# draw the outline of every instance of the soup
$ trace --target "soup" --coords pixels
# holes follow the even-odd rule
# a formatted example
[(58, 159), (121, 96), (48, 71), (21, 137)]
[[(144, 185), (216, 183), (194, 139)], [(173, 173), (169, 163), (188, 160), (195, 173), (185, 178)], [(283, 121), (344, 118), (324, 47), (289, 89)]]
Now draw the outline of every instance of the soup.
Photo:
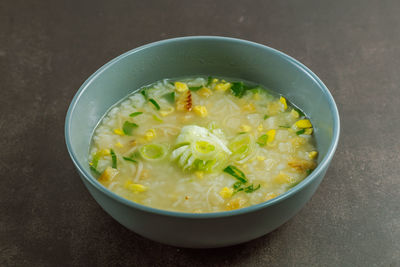
[(317, 151), (315, 147), (312, 124), (302, 111), (293, 106), (284, 97), (250, 82), (239, 81), (232, 79), (194, 77), (182, 79), (160, 81), (145, 87), (127, 97), (108, 111), (94, 132), (89, 155), (89, 165), (97, 180), (110, 190), (127, 199), (153, 208), (192, 213), (216, 212), (242, 208), (273, 199), (302, 181), (316, 166)]

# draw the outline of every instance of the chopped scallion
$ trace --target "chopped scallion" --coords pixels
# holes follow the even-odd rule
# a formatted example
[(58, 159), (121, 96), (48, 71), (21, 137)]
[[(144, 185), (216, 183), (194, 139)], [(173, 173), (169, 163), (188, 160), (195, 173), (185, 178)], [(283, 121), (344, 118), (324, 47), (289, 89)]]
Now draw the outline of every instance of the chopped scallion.
[(110, 152), (112, 160), (112, 168), (116, 169), (117, 167), (117, 158), (115, 153), (113, 149), (110, 149)]
[(258, 186), (254, 187), (252, 183), (250, 186), (244, 188), (244, 192), (249, 193), (251, 193), (259, 189), (261, 187), (260, 183)]
[(239, 98), (240, 98), (244, 95), (245, 89), (243, 82), (232, 82), (231, 90), (233, 95)]
[(163, 120), (155, 115), (153, 115), (153, 119), (159, 122), (163, 122)]
[(192, 91), (197, 91), (203, 87), (204, 86), (198, 86), (196, 87), (189, 87), (189, 90)]
[(141, 89), (143, 90), (140, 92), (144, 97), (147, 102), (148, 98), (147, 88), (143, 88), (145, 89)]
[(94, 166), (90, 166), (90, 170), (96, 174), (97, 175), (101, 175), (101, 174)]
[(157, 110), (160, 110), (160, 107), (158, 103), (152, 98), (150, 98), (149, 101), (154, 105)]
[(270, 117), (268, 115), (264, 115), (263, 119), (265, 120)]
[(132, 135), (134, 129), (138, 127), (138, 125), (134, 123), (127, 121), (125, 121), (123, 125), (122, 129), (125, 135)]
[(262, 135), (257, 139), (256, 143), (260, 145), (261, 146), (265, 146), (267, 143), (268, 139), (268, 135), (264, 134)]
[(143, 114), (143, 112), (135, 112), (133, 113), (132, 113), (128, 116), (132, 117), (135, 117), (139, 115)]
[(137, 161), (131, 158), (127, 157), (123, 157), (123, 159), (130, 162), (137, 163)]
[(167, 93), (163, 95), (164, 100), (165, 99), (171, 104), (175, 103), (175, 92), (170, 92), (172, 93)]
[(305, 129), (302, 129), (298, 131), (297, 130), (296, 135), (300, 135), (305, 133)]
[(240, 170), (236, 167), (232, 165), (230, 165), (223, 170), (223, 171), (231, 175), (237, 179), (238, 181), (242, 183), (246, 183), (247, 181), (245, 174)]
[(278, 127), (285, 128), (292, 128), (289, 126), (282, 125)]

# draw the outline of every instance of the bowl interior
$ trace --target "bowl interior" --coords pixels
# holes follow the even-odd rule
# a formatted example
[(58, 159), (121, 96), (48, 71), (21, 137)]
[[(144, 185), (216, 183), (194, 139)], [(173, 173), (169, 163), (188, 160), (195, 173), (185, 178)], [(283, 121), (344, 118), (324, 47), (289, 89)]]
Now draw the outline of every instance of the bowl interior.
[(105, 65), (94, 74), (84, 83), (72, 102), (66, 122), (66, 137), (70, 152), (75, 158), (75, 163), (89, 172), (87, 161), (91, 135), (98, 122), (107, 110), (118, 101), (133, 91), (144, 85), (166, 78), (200, 75), (210, 75), (230, 77), (253, 81), (284, 95), (289, 100), (304, 111), (312, 120), (319, 153), (318, 162), (322, 160), (330, 149), (332, 150), (333, 137), (338, 135), (339, 122), (335, 104), (330, 94), (320, 80), (300, 63), (278, 51), (265, 46), (241, 40), (221, 37), (188, 37), (162, 41), (144, 46), (130, 51), (118, 57)]

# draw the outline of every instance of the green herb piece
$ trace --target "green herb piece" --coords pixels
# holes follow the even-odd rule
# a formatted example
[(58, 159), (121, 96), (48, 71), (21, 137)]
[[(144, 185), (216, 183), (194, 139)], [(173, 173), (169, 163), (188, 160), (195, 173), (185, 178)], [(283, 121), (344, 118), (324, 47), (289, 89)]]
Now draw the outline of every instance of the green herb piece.
[(100, 158), (99, 152), (97, 152), (93, 157), (92, 161), (92, 165), (90, 166), (92, 166), (96, 169), (98, 165), (98, 162)]
[(286, 126), (282, 125), (278, 127), (285, 128), (292, 128), (290, 126)]
[(112, 168), (116, 169), (117, 167), (117, 158), (115, 153), (113, 149), (110, 149), (110, 152), (112, 160)]
[(302, 129), (298, 131), (297, 130), (296, 135), (300, 135), (304, 133), (305, 131), (305, 129)]
[(243, 183), (239, 181), (233, 184), (233, 188), (236, 189), (240, 188), (242, 184)]
[(231, 90), (233, 95), (239, 98), (240, 98), (244, 95), (245, 89), (243, 82), (232, 82)]
[(210, 76), (209, 75), (207, 82), (207, 86), (211, 85), (213, 78)]
[(90, 170), (96, 174), (97, 175), (101, 175), (101, 174), (94, 166), (90, 166)]
[(231, 175), (236, 178), (236, 179), (242, 183), (246, 183), (247, 181), (245, 174), (240, 170), (236, 167), (232, 165), (230, 165), (223, 170), (223, 171)]
[(160, 110), (160, 107), (158, 103), (152, 98), (150, 98), (149, 101), (154, 105), (157, 110)]
[(123, 157), (123, 159), (130, 162), (137, 163), (137, 161), (129, 157)]
[(256, 143), (260, 145), (261, 146), (265, 146), (268, 140), (268, 135), (264, 134), (262, 135), (257, 139)]
[(167, 93), (162, 96), (165, 99), (171, 104), (175, 103), (175, 92), (170, 92), (172, 93)]
[(270, 117), (268, 115), (264, 115), (263, 119), (265, 120)]
[(142, 146), (139, 150), (140, 154), (144, 159), (152, 161), (157, 160), (164, 158), (167, 152), (167, 151), (166, 147), (160, 144), (149, 144)]
[(147, 88), (143, 88), (145, 89), (141, 89), (143, 90), (140, 92), (144, 97), (147, 102), (148, 98), (148, 95)]
[(249, 186), (244, 188), (244, 192), (249, 193), (251, 193), (259, 189), (261, 187), (260, 183), (257, 187), (252, 186), (254, 185), (252, 184)]
[(128, 136), (132, 135), (134, 129), (138, 127), (138, 125), (134, 123), (127, 121), (125, 121), (123, 125), (122, 129), (125, 135), (130, 135)]
[(198, 86), (196, 87), (189, 87), (189, 90), (192, 91), (197, 91), (203, 87), (204, 86)]
[(295, 107), (292, 108), (299, 113), (299, 117), (305, 117), (305, 114), (299, 109)]
[(128, 116), (132, 117), (135, 117), (139, 115), (143, 114), (143, 112), (135, 112), (133, 113), (132, 113)]
[(311, 169), (307, 169), (306, 172), (307, 175), (309, 175), (313, 172), (312, 171)]
[(245, 134), (248, 132), (239, 132), (238, 135)]
[(153, 115), (153, 119), (159, 122), (163, 122), (163, 120), (155, 115)]

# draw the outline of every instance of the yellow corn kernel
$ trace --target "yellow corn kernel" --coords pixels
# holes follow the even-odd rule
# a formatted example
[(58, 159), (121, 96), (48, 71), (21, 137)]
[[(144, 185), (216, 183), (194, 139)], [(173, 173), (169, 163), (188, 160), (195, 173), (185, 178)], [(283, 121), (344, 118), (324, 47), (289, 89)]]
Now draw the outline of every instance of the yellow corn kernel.
[(225, 91), (231, 88), (232, 84), (230, 83), (218, 83), (217, 85), (216, 83), (215, 90), (221, 91)]
[(199, 93), (197, 94), (203, 97), (208, 97), (212, 95), (212, 91), (208, 88), (206, 87), (201, 88), (197, 93)]
[(277, 197), (277, 194), (276, 194), (272, 192), (270, 193), (268, 193), (265, 198), (266, 202), (267, 201), (276, 197)]
[(111, 167), (107, 167), (103, 172), (99, 178), (98, 181), (104, 185), (106, 186), (119, 172), (118, 170)]
[(232, 210), (241, 208), (246, 204), (247, 200), (239, 197), (234, 199), (233, 199), (227, 203), (226, 208), (228, 210)]
[(311, 135), (313, 132), (313, 128), (309, 128), (305, 129), (305, 130), (304, 134), (309, 135)]
[(124, 186), (125, 188), (130, 190), (131, 191), (136, 194), (139, 193), (143, 192), (147, 190), (147, 187), (143, 185), (139, 184), (132, 183), (131, 181), (127, 181)]
[(99, 152), (100, 154), (100, 156), (106, 156), (110, 155), (110, 150), (108, 149), (104, 149)]
[(205, 174), (201, 171), (196, 171), (195, 174), (197, 178), (202, 179), (204, 175)]
[(294, 124), (299, 128), (303, 129), (307, 128), (311, 128), (312, 126), (311, 122), (307, 119), (303, 119), (298, 121)]
[(216, 78), (215, 77), (212, 81), (212, 83), (217, 83), (219, 80)]
[(120, 129), (114, 129), (114, 133), (118, 135), (123, 136), (124, 134), (124, 132)]
[(281, 96), (279, 100), (283, 105), (284, 110), (288, 109), (287, 108), (287, 102), (285, 98)]
[(291, 114), (292, 117), (296, 119), (299, 118), (299, 114), (296, 110), (292, 109), (290, 114)]
[(228, 198), (232, 196), (233, 194), (233, 189), (231, 188), (225, 187), (218, 193), (224, 198)]
[(252, 112), (256, 110), (255, 106), (253, 105), (255, 104), (250, 103), (245, 105), (242, 107), (243, 112), (244, 111), (248, 111)]
[(150, 141), (156, 137), (156, 133), (154, 129), (150, 129), (145, 133), (144, 138), (148, 141)]
[(201, 117), (206, 117), (208, 113), (206, 107), (204, 106), (195, 106), (194, 105), (193, 110), (195, 113), (197, 115)]
[(226, 83), (226, 82), (223, 78), (221, 81), (222, 83)]
[(311, 151), (311, 153), (310, 151), (308, 155), (310, 159), (315, 159), (317, 157), (318, 153), (317, 151)]
[(267, 137), (268, 135), (267, 143), (270, 143), (274, 141), (276, 133), (276, 130), (274, 129), (272, 129), (266, 132)]
[(189, 89), (186, 83), (179, 82), (175, 82), (174, 84), (177, 92), (178, 92), (182, 93), (188, 91)]
[(257, 160), (262, 161), (266, 159), (264, 156), (257, 156)]
[(252, 130), (251, 126), (243, 124), (243, 125), (240, 126), (240, 129), (244, 132), (248, 132)]
[(118, 142), (114, 144), (116, 145), (114, 146), (121, 148), (124, 146), (119, 142)]
[(275, 183), (280, 184), (284, 184), (290, 182), (290, 177), (286, 174), (282, 172), (280, 172), (273, 180)]
[(257, 128), (258, 131), (261, 132), (263, 131), (263, 126), (261, 123)]
[(166, 116), (174, 112), (175, 109), (173, 107), (169, 107), (169, 108), (165, 110), (161, 110), (160, 112), (161, 116), (165, 117)]

